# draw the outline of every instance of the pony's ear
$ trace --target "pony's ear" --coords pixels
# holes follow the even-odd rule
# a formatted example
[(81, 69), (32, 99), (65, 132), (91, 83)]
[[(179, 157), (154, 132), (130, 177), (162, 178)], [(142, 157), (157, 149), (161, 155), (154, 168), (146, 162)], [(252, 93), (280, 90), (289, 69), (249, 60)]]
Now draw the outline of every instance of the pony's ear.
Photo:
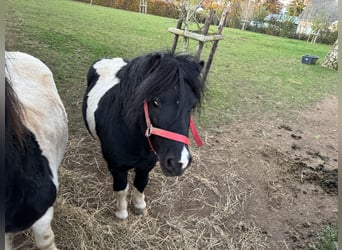
[(159, 65), (160, 61), (163, 56), (161, 53), (155, 52), (157, 53), (152, 53), (150, 56), (148, 64), (149, 64), (149, 68), (150, 68), (149, 72), (152, 73), (157, 66)]
[(150, 60), (152, 65), (154, 65), (158, 64), (160, 60), (163, 56), (163, 54), (158, 52), (154, 53), (152, 53), (151, 56)]

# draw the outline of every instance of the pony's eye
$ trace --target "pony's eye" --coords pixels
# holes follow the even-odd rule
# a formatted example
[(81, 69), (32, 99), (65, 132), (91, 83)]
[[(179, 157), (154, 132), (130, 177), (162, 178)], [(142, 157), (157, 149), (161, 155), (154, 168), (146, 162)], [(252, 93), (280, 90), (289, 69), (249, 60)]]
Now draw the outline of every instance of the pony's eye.
[(153, 103), (155, 107), (159, 107), (159, 102), (156, 100), (154, 100)]

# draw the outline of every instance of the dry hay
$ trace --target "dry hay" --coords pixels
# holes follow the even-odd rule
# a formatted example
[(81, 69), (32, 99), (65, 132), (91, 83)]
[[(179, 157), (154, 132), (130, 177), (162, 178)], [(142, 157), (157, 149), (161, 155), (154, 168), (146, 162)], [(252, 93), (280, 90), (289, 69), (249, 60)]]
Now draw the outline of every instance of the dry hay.
[[(150, 181), (145, 191), (148, 211), (148, 217), (134, 216), (130, 200), (128, 221), (119, 221), (114, 217), (115, 199), (112, 189), (112, 179), (102, 159), (98, 145), (91, 139), (84, 129), (80, 129), (81, 125), (74, 122), (70, 124), (71, 136), (63, 164), (59, 172), (60, 186), (53, 224), (57, 246), (61, 249), (282, 249), (305, 249), (307, 244), (323, 223), (334, 221), (337, 208), (335, 197), (322, 192), (312, 183), (302, 186), (304, 179), (300, 174), (297, 160), (293, 161), (291, 152), (293, 139), (286, 139), (293, 131), (283, 131), (283, 121), (251, 124), (247, 122), (226, 128), (218, 128), (200, 132), (205, 144), (202, 148), (191, 147), (194, 158), (192, 166), (182, 177), (168, 178), (162, 175), (158, 165), (151, 173)], [(16, 236), (16, 249), (34, 249), (31, 234), (27, 232)], [(305, 138), (303, 133), (302, 145), (296, 140), (296, 146), (312, 145), (312, 141)], [(317, 212), (318, 205), (325, 211)], [(330, 140), (327, 146), (336, 145)], [(320, 140), (316, 147), (321, 150)], [(307, 155), (307, 149), (300, 160)], [(132, 186), (132, 173), (129, 177)], [(330, 158), (334, 159), (336, 151)], [(300, 152), (297, 146), (295, 153)], [(311, 129), (316, 133), (319, 129)]]
[[(129, 218), (125, 221), (116, 220), (114, 213), (115, 199), (112, 189), (112, 179), (102, 159), (99, 148), (86, 139), (70, 138), (68, 148), (64, 162), (59, 172), (60, 188), (55, 207), (55, 214), (52, 227), (55, 233), (57, 246), (61, 249), (187, 249), (265, 249), (265, 235), (250, 221), (236, 220), (236, 216), (243, 207), (251, 192), (251, 188), (239, 178), (230, 165), (227, 153), (223, 154), (218, 150), (213, 150), (210, 155), (203, 155), (200, 149), (193, 148), (194, 159), (191, 168), (181, 177), (169, 178), (164, 176), (157, 165), (150, 175), (150, 182), (145, 190), (148, 212), (146, 217), (134, 215), (131, 204), (129, 199)], [(31, 234), (26, 232), (27, 239), (21, 243), (17, 249), (34, 249)], [(222, 173), (213, 175), (213, 168)], [(132, 173), (129, 177), (130, 186), (132, 186)]]

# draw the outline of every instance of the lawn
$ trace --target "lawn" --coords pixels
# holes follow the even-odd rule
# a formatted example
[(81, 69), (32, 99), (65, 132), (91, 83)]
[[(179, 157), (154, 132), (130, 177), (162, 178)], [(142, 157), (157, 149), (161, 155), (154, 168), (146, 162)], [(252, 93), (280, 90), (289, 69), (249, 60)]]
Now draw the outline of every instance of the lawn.
[[(78, 105), (81, 97), (79, 89), (83, 91), (86, 72), (92, 62), (102, 57), (112, 57), (116, 56), (130, 58), (150, 51), (170, 49), (173, 41), (173, 35), (167, 31), (167, 27), (175, 27), (177, 20), (155, 16), (130, 12), (65, 0), (9, 0), (6, 22), (6, 50), (20, 50), (33, 54), (45, 62), (53, 71), (63, 99), (70, 105)], [(229, 28), (225, 28), (223, 33), (227, 39), (220, 41), (209, 75), (205, 100), (201, 114), (200, 124), (209, 127), (231, 122), (233, 120), (263, 114), (288, 115), (295, 114), (297, 110), (318, 100), (328, 93), (335, 93), (337, 82), (337, 73), (331, 70), (323, 68), (319, 65), (330, 47), (326, 45), (308, 43), (304, 41), (288, 39)], [(312, 54), (320, 57), (316, 65), (306, 65), (301, 63), (301, 55)], [(207, 59), (211, 44), (205, 45), (202, 57), (203, 61)], [(195, 49), (196, 43), (191, 41), (188, 49), (191, 54)], [(210, 28), (215, 31), (215, 26)]]

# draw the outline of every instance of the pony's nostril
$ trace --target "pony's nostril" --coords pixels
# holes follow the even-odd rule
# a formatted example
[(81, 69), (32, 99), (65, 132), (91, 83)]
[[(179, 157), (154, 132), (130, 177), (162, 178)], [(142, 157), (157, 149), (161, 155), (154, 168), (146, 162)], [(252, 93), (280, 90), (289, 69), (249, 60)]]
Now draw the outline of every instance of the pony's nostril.
[(169, 158), (169, 160), (168, 158), (166, 162), (167, 164), (167, 168), (171, 170), (174, 169), (181, 168), (182, 166), (183, 165), (175, 160), (176, 159)]
[(176, 159), (172, 158), (168, 158), (165, 162), (165, 163), (166, 164), (162, 165), (162, 169), (165, 175), (168, 176), (179, 176), (183, 174), (184, 169), (182, 168), (183, 164), (178, 162)]
[(167, 159), (167, 167), (170, 169), (172, 169), (175, 164), (175, 162), (172, 158), (168, 158), (170, 159)]

